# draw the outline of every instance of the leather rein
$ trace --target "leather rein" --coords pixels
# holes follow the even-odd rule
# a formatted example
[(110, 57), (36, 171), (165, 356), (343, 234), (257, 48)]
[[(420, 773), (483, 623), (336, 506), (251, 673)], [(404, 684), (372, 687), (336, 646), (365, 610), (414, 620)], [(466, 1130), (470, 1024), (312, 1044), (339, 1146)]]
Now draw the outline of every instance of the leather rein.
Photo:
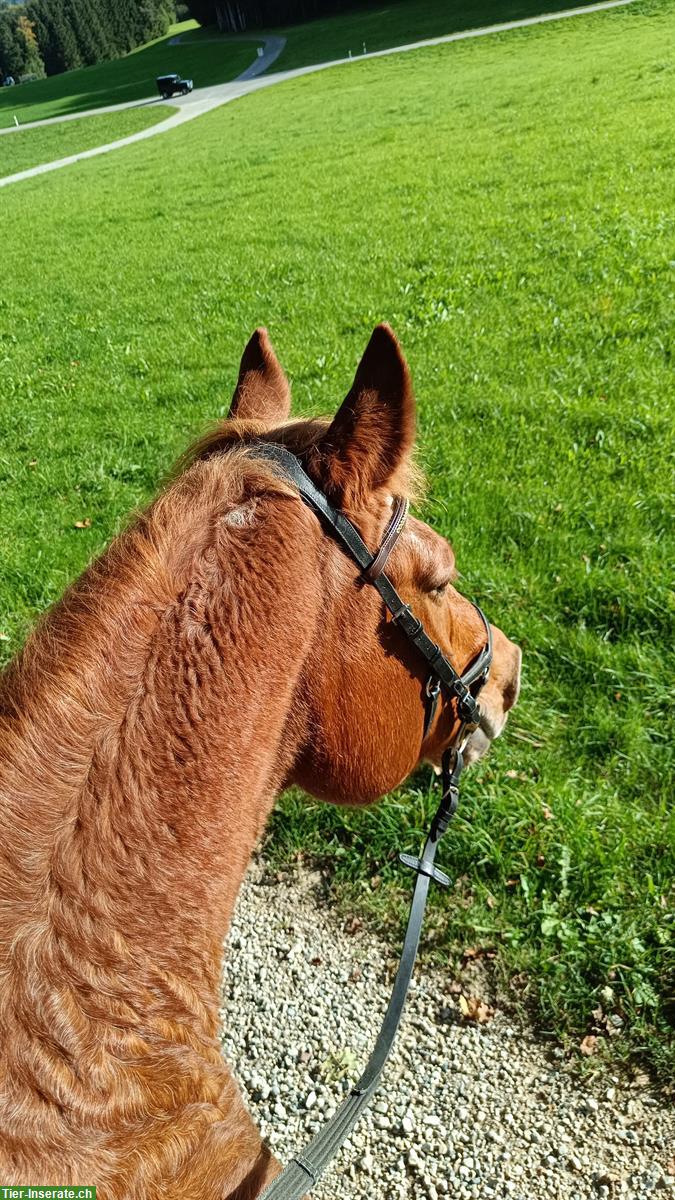
[(388, 559), (404, 529), (408, 511), (408, 501), (397, 497), (380, 546), (373, 556), (357, 530), (340, 509), (335, 509), (301, 466), (299, 459), (282, 445), (257, 441), (252, 447), (255, 456), (272, 462), (281, 475), (297, 486), (301, 499), (318, 514), (361, 568), (363, 580), (376, 588), (395, 622), (429, 666), (429, 675), (424, 689), (425, 707), (423, 741), (433, 722), (441, 691), (455, 704), (459, 727), (452, 744), (442, 755), (440, 803), (430, 828), (421, 857), (400, 853), (400, 861), (415, 872), (416, 877), (401, 958), (384, 1021), (365, 1070), (343, 1103), (300, 1153), (295, 1155), (277, 1178), (262, 1193), (259, 1200), (301, 1200), (317, 1182), (353, 1128), (376, 1089), (398, 1029), (415, 962), (430, 882), (448, 886), (451, 880), (435, 866), (437, 846), (457, 808), (464, 750), (469, 737), (481, 722), (477, 696), (488, 677), (492, 659), (492, 631), (483, 611), (474, 605), (485, 627), (486, 643), (474, 662), (460, 675), (396, 591), (384, 571)]

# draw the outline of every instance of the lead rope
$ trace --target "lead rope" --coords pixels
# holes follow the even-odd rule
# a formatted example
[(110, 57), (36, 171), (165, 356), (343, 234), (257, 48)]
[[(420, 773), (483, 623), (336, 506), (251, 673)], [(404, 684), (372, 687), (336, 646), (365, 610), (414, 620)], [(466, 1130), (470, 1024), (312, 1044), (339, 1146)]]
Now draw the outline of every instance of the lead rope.
[(435, 866), (437, 847), (457, 809), (460, 778), (464, 764), (463, 753), (468, 735), (462, 725), (454, 747), (444, 753), (442, 761), (442, 793), (439, 809), (434, 815), (421, 858), (406, 854), (399, 855), (401, 862), (416, 873), (409, 917), (399, 965), (387, 1011), (373, 1050), (363, 1073), (351, 1092), (334, 1114), (310, 1141), (301, 1153), (295, 1155), (281, 1173), (260, 1195), (259, 1200), (301, 1200), (316, 1184), (350, 1133), (375, 1092), (393, 1045), (400, 1022), (415, 963), (431, 879), (446, 888), (450, 879)]

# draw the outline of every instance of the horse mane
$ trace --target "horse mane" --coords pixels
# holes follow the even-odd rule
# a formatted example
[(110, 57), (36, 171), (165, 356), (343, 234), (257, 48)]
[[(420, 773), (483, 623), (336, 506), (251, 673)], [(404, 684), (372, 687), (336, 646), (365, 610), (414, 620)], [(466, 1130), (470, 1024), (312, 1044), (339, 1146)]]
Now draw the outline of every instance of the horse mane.
[[(284, 445), (295, 454), (311, 463), (314, 470), (328, 469), (327, 449), (318, 445), (325, 439), (332, 423), (329, 417), (286, 420), (277, 424), (271, 429), (265, 422), (254, 420), (231, 420), (215, 423), (206, 429), (178, 460), (174, 472), (174, 476), (187, 469), (193, 462), (219, 456), (238, 447), (247, 448), (254, 439), (267, 440)], [(406, 498), (411, 503), (421, 505), (426, 494), (427, 486), (426, 476), (413, 450), (401, 463), (388, 482), (387, 489), (388, 493)]]

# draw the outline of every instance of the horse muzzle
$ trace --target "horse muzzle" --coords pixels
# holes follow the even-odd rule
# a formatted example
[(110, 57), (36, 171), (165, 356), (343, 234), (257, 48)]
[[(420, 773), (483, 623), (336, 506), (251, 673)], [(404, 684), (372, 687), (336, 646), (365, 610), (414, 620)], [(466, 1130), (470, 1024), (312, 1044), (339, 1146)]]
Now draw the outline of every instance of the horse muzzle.
[(464, 754), (465, 762), (467, 766), (484, 757), (493, 741), (500, 736), (506, 725), (508, 712), (517, 702), (520, 691), (522, 654), (520, 648), (510, 641), (498, 630), (494, 628), (495, 653), (491, 675), (480, 695), (480, 720), (478, 726), (469, 737)]

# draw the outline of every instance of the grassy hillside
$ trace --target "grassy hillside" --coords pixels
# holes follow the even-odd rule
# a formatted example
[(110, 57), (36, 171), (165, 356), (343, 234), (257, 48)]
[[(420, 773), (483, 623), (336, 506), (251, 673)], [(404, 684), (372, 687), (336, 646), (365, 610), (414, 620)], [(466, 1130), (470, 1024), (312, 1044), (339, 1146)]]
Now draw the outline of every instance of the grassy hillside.
[[(158, 75), (175, 72), (192, 79), (196, 88), (236, 78), (255, 58), (255, 41), (218, 39), (213, 40), (208, 31), (197, 29), (194, 22), (185, 22), (172, 28), (167, 36), (137, 49), (124, 57), (11, 88), (0, 88), (0, 127), (14, 124), (15, 114), (21, 124), (94, 108), (123, 103), (156, 95), (155, 79)], [(171, 45), (175, 37), (181, 38), (179, 44)]]
[[(455, 966), (465, 945), (497, 947), (502, 972), (545, 1029), (576, 1043), (595, 1032), (601, 1051), (636, 1055), (671, 1075), (673, 864), (671, 694), (673, 643), (669, 537), (675, 169), (670, 152), (675, 91), (675, 9), (642, 2), (612, 13), (341, 68), (255, 94), (158, 139), (9, 189), (2, 199), (6, 222), (16, 233), (4, 248), (0, 320), (3, 396), (0, 412), (0, 644), (9, 656), (35, 616), (109, 539), (134, 505), (144, 502), (196, 428), (227, 410), (242, 346), (254, 325), (265, 321), (293, 378), (297, 412), (331, 411), (341, 401), (373, 324), (389, 319), (403, 341), (417, 383), (422, 458), (432, 483), (423, 515), (454, 540), (463, 586), (525, 650), (523, 696), (506, 737), (467, 780), (462, 807), (442, 853), (456, 889), (435, 899), (432, 926), (437, 953)], [(274, 818), (269, 852), (289, 856), (304, 848), (328, 862), (341, 889), (381, 915), (401, 912), (394, 850), (415, 845), (432, 803), (424, 776), (369, 814), (346, 814), (288, 796)]]
[(332, 17), (274, 31), (287, 37), (287, 44), (273, 70), (289, 69), (314, 63), (361, 55), (364, 49), (371, 52), (451, 33), (568, 9), (580, 7), (591, 0), (503, 0), (425, 0), (424, 5), (417, 0), (380, 0), (363, 8)]
[(117, 140), (151, 126), (167, 118), (175, 109), (165, 103), (149, 108), (134, 109), (22, 131), (3, 135), (0, 139), (0, 178), (39, 164), (50, 162), (98, 146)]
[[(254, 60), (256, 47), (264, 35), (255, 31), (239, 38), (220, 34), (215, 29), (200, 29), (193, 20), (173, 26), (167, 36), (139, 48), (123, 58), (10, 89), (0, 89), (0, 127), (13, 124), (15, 114), (21, 123), (145, 98), (155, 94), (155, 77), (160, 74), (176, 71), (194, 80), (195, 88), (233, 80)], [(387, 10), (380, 3), (326, 20), (268, 32), (282, 33), (289, 43), (272, 70), (288, 69), (347, 56), (351, 50), (355, 55), (363, 53), (363, 45), (370, 51), (469, 28), (534, 15), (541, 11), (542, 0), (470, 0), (461, 4), (456, 0), (428, 0), (423, 6), (416, 0), (395, 0)], [(571, 0), (546, 0), (545, 11), (555, 11), (570, 7)]]

